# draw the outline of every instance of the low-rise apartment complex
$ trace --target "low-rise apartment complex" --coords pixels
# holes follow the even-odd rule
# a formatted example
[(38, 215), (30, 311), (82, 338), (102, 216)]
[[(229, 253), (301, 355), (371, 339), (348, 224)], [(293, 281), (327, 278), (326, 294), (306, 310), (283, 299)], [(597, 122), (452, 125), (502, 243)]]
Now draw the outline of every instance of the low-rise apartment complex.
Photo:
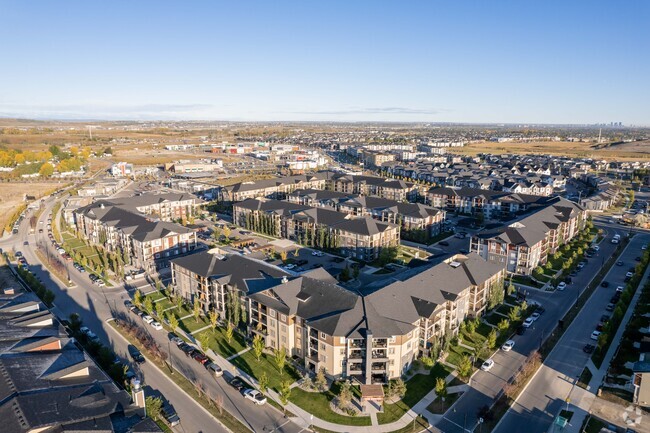
[(196, 234), (193, 230), (178, 224), (165, 221), (156, 221), (131, 209), (122, 207), (112, 202), (99, 201), (79, 208), (74, 212), (77, 231), (84, 238), (95, 244), (102, 246), (112, 253), (117, 253), (126, 259), (130, 259), (132, 265), (151, 272), (167, 264), (169, 258), (188, 253), (196, 248), (197, 244)]
[(579, 205), (562, 198), (553, 198), (547, 206), (537, 210), (533, 213), (501, 227), (480, 232), (473, 236), (470, 243), (470, 251), (475, 252), (488, 261), (502, 264), (511, 273), (525, 275), (530, 275), (537, 266), (543, 265), (547, 262), (549, 254), (554, 254), (561, 245), (571, 240), (585, 226), (586, 218), (586, 210)]
[(301, 244), (324, 249), (334, 249), (347, 256), (361, 260), (372, 261), (379, 257), (382, 248), (398, 246), (400, 237), (400, 228), (397, 224), (379, 221), (367, 216), (355, 217), (349, 214), (323, 208), (301, 205), (285, 201), (262, 199), (257, 198), (233, 204), (233, 222), (250, 230), (261, 231), (273, 236), (293, 240)]
[(268, 348), (286, 350), (288, 354), (302, 360), (306, 368), (315, 371), (323, 367), (329, 376), (353, 378), (363, 383), (382, 383), (402, 375), (419, 355), (424, 354), (445, 335), (454, 335), (463, 319), (483, 314), (491, 290), (503, 290), (504, 267), (488, 262), (473, 254), (466, 256), (458, 255), (407, 280), (394, 283), (365, 296), (339, 286), (334, 278), (323, 269), (317, 269), (298, 276), (290, 276), (283, 270), (259, 260), (237, 255), (221, 256), (204, 252), (172, 261), (172, 275), (175, 291), (190, 302), (198, 297), (205, 312), (217, 310), (223, 318), (227, 313), (227, 297), (235, 295), (245, 312), (242, 316), (250, 335), (262, 335)]
[(402, 232), (416, 230), (422, 230), (433, 236), (440, 233), (445, 217), (445, 212), (427, 205), (416, 203), (408, 203), (371, 196), (365, 196), (325, 190), (315, 190), (298, 190), (287, 196), (287, 201), (308, 206), (328, 208), (354, 216), (369, 216), (380, 221), (389, 222), (400, 225)]

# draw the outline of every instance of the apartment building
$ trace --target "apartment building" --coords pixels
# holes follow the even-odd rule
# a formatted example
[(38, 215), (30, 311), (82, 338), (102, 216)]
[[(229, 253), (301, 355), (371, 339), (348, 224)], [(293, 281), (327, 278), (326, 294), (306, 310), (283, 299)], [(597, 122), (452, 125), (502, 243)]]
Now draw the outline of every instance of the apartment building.
[(456, 256), (404, 281), (394, 283), (365, 296), (341, 287), (333, 277), (323, 269), (316, 269), (295, 277), (262, 261), (243, 256), (219, 256), (204, 252), (192, 256), (172, 260), (172, 276), (175, 290), (189, 300), (199, 297), (206, 312), (214, 308), (222, 315), (226, 314), (225, 300), (229, 292), (237, 295), (249, 335), (261, 335), (269, 349), (285, 349), (289, 355), (301, 359), (308, 370), (315, 371), (323, 367), (330, 377), (355, 379), (362, 383), (382, 383), (401, 376), (418, 356), (428, 353), (432, 345), (446, 333), (454, 334), (463, 320), (483, 313), (491, 290), (503, 290), (505, 269), (498, 264), (486, 262), (475, 254)]
[(161, 431), (151, 419), (143, 418), (145, 411), (131, 402), (131, 396), (102, 371), (90, 356), (78, 348), (74, 340), (68, 336), (63, 327), (34, 294), (15, 289), (5, 289), (0, 290), (0, 371), (2, 375), (2, 397), (0, 401), (0, 416), (2, 433), (97, 431), (118, 433), (137, 432), (157, 432)]
[(300, 175), (278, 178), (261, 180), (253, 182), (244, 182), (221, 188), (218, 196), (220, 201), (233, 202), (237, 202), (252, 198), (267, 198), (282, 199), (288, 194), (298, 189), (314, 188), (315, 189), (325, 189), (328, 172), (319, 172), (314, 174)]
[(287, 196), (287, 201), (298, 204), (332, 209), (344, 213), (355, 216), (369, 216), (380, 221), (389, 222), (400, 225), (402, 231), (422, 230), (433, 236), (440, 233), (446, 212), (436, 208), (417, 203), (407, 203), (370, 196), (364, 196), (325, 190), (297, 190)]
[(445, 210), (449, 212), (474, 215), (482, 214), (485, 219), (507, 218), (530, 210), (536, 207), (542, 207), (547, 205), (551, 199), (534, 195), (523, 194), (474, 188), (465, 188), (436, 187), (428, 190), (427, 201), (431, 206)]
[(165, 221), (181, 221), (193, 216), (197, 215), (200, 208), (205, 202), (201, 199), (192, 194), (184, 193), (166, 193), (164, 194), (145, 194), (122, 198), (111, 199), (104, 201), (108, 204), (128, 210), (146, 215)]
[(335, 249), (344, 255), (361, 260), (372, 261), (379, 257), (382, 248), (398, 246), (400, 237), (400, 227), (394, 223), (378, 221), (368, 216), (353, 217), (352, 215), (323, 208), (300, 205), (284, 201), (263, 199), (257, 198), (233, 204), (233, 222), (250, 230), (262, 231), (273, 236), (293, 240), (301, 244), (324, 249)]
[(332, 173), (326, 184), (327, 189), (340, 192), (371, 196), (375, 196), (386, 199), (402, 202), (413, 202), (417, 199), (418, 193), (418, 187), (413, 183), (400, 180), (373, 176), (357, 175), (351, 175), (336, 173)]
[(141, 214), (126, 209), (109, 202), (99, 201), (89, 205), (81, 207), (74, 211), (75, 224), (80, 235), (94, 244), (101, 245), (110, 252), (117, 253), (126, 258), (130, 258), (131, 264), (148, 272), (152, 272), (167, 265), (169, 258), (188, 253), (196, 248), (197, 244), (196, 234), (193, 230), (177, 224), (164, 221), (154, 221)]
[(557, 197), (550, 200), (547, 206), (533, 211), (533, 213), (501, 227), (480, 232), (473, 236), (470, 243), (470, 251), (475, 252), (488, 261), (503, 264), (510, 273), (525, 275), (530, 275), (537, 266), (543, 265), (547, 262), (549, 254), (554, 254), (561, 245), (573, 239), (585, 225), (586, 219), (586, 210), (581, 206), (562, 198)]

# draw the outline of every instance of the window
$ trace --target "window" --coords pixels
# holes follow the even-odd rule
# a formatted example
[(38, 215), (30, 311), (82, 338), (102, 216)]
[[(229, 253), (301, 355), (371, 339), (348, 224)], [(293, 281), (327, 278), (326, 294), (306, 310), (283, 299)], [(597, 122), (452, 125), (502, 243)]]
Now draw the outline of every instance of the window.
[(410, 340), (407, 344), (407, 350), (410, 349), (411, 349), (412, 343)]
[(326, 338), (326, 334), (323, 332), (320, 333), (321, 339), (325, 339)]
[(287, 332), (287, 328), (286, 325), (281, 325), (281, 332), (285, 333)]
[(275, 318), (277, 317), (277, 314), (275, 310), (271, 309), (269, 309), (269, 313), (270, 317)]
[(275, 337), (275, 330), (271, 330), (270, 329), (269, 334), (271, 337)]
[(345, 344), (346, 341), (344, 340), (346, 340), (345, 337), (340, 337), (339, 342), (340, 340), (340, 344)]
[(287, 318), (286, 315), (282, 314), (280, 317), (280, 318), (282, 322), (286, 322)]
[(281, 341), (285, 346), (287, 341), (286, 336), (282, 336), (281, 339)]
[(391, 343), (395, 343), (396, 339), (396, 337), (395, 336), (391, 336), (389, 340)]
[(326, 349), (326, 345), (323, 343), (321, 343), (320, 346), (320, 350), (324, 350)]
[(391, 355), (394, 355), (395, 353), (395, 348), (389, 348), (388, 352), (390, 356)]
[(340, 349), (340, 355), (343, 356), (345, 355), (345, 349)]

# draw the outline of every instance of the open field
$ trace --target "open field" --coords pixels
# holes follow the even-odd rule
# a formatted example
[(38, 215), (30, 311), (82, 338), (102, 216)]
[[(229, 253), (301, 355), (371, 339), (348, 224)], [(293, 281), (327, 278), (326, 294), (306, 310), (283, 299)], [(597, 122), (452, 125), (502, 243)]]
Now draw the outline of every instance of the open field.
[(503, 154), (507, 153), (526, 154), (551, 154), (560, 156), (581, 157), (586, 157), (599, 159), (636, 160), (650, 159), (650, 143), (643, 146), (642, 142), (632, 143), (627, 143), (619, 145), (597, 149), (594, 148), (595, 144), (586, 142), (506, 142), (502, 143), (482, 142), (471, 143), (464, 147), (451, 149), (449, 153), (455, 153), (469, 155), (475, 155), (479, 153), (484, 153)]
[(14, 182), (0, 183), (0, 228), (4, 228), (8, 223), (13, 214), (15, 209), (19, 206), (24, 203), (24, 195), (27, 194), (40, 198), (47, 193), (57, 189), (67, 183), (63, 181), (59, 182)]

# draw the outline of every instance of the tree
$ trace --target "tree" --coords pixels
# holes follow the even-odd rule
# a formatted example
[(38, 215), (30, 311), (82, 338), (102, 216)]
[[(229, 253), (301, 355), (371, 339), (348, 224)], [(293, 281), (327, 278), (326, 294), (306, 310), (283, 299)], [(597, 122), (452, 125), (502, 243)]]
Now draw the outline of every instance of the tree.
[(352, 400), (352, 396), (351, 385), (348, 379), (342, 383), (338, 397), (338, 404), (340, 408), (344, 409), (348, 407)]
[(45, 177), (49, 177), (53, 175), (54, 171), (54, 167), (49, 162), (45, 162), (40, 168), (39, 171), (39, 175)]
[(155, 420), (160, 418), (162, 414), (162, 407), (163, 403), (161, 398), (150, 396), (145, 398), (146, 411), (148, 416)]
[(511, 278), (507, 287), (507, 292), (508, 296), (512, 296), (515, 292), (516, 289), (512, 282), (512, 280)]
[(257, 359), (258, 363), (261, 359), (262, 354), (265, 347), (265, 343), (263, 338), (260, 334), (256, 334), (253, 340), (252, 345), (252, 349), (256, 359)]
[(520, 306), (521, 312), (525, 312), (528, 308), (528, 305), (526, 301), (524, 300), (521, 304)]
[(281, 382), (279, 391), (279, 395), (282, 406), (286, 406), (289, 400), (291, 393), (291, 382), (287, 380)]
[(277, 367), (280, 372), (281, 375), (285, 374), (284, 373), (284, 369), (286, 362), (286, 351), (285, 349), (282, 345), (279, 349), (275, 349), (274, 354), (274, 360)]
[(345, 282), (349, 280), (350, 278), (350, 271), (349, 267), (346, 262), (346, 265), (339, 275), (339, 279), (343, 282)]
[(194, 300), (192, 313), (194, 317), (196, 322), (198, 323), (200, 314), (201, 312), (201, 306), (198, 298), (197, 296)]
[(393, 395), (396, 396), (401, 399), (405, 396), (407, 389), (406, 383), (400, 378), (399, 378), (392, 383), (392, 388), (391, 390)]
[(488, 301), (488, 309), (492, 309), (502, 303), (504, 299), (504, 288), (500, 279), (491, 284), (490, 289)]
[(521, 309), (519, 306), (515, 306), (511, 308), (511, 309), (508, 313), (508, 317), (511, 322), (513, 322), (519, 320), (521, 313)]
[(156, 314), (160, 321), (161, 320), (162, 320), (164, 313), (164, 306), (161, 302), (157, 303), (155, 307), (156, 310)]
[(266, 393), (268, 387), (269, 381), (268, 377), (266, 373), (267, 372), (262, 372), (259, 377), (258, 381), (260, 390), (263, 394)]
[(70, 329), (73, 333), (78, 332), (83, 323), (78, 313), (71, 313), (69, 317), (69, 327)]
[(145, 309), (148, 313), (152, 313), (153, 311), (153, 302), (151, 298), (152, 297), (146, 297), (144, 301), (144, 305)]
[(441, 407), (442, 409), (442, 405), (443, 399), (447, 397), (448, 392), (447, 388), (447, 384), (445, 378), (439, 377), (437, 379), (436, 377), (435, 390), (436, 394), (440, 399), (441, 403)]
[(233, 327), (232, 323), (228, 322), (226, 327), (225, 334), (226, 339), (228, 344), (230, 344), (232, 340), (233, 334)]
[(489, 349), (493, 349), (496, 345), (497, 335), (496, 329), (492, 329), (488, 335), (486, 342), (487, 346)]
[(497, 330), (498, 328), (499, 332), (503, 332), (509, 328), (510, 323), (508, 319), (502, 319), (497, 325)]
[(210, 339), (209, 333), (207, 332), (202, 332), (199, 336), (198, 340), (203, 351), (207, 351), (209, 347)]
[(175, 332), (179, 325), (179, 321), (177, 317), (174, 313), (170, 313), (168, 314), (168, 318), (170, 325), (170, 326), (174, 332)]
[(215, 310), (211, 310), (208, 315), (209, 316), (209, 320), (213, 331), (217, 329), (216, 328), (218, 321), (219, 316), (217, 311)]
[(178, 295), (175, 298), (175, 302), (177, 310), (181, 311), (183, 304), (183, 299), (181, 295), (180, 294), (176, 294)]
[(140, 308), (142, 305), (142, 297), (143, 297), (142, 293), (139, 289), (135, 291), (133, 301), (136, 306)]
[(281, 251), (280, 254), (280, 258), (283, 263), (286, 263), (287, 259), (287, 252), (285, 251)]
[(476, 329), (476, 325), (475, 321), (470, 319), (471, 320), (467, 320), (466, 325), (466, 329), (468, 333), (470, 335), (474, 333)]
[(324, 392), (327, 388), (327, 384), (326, 371), (324, 367), (321, 367), (318, 371), (316, 375), (316, 380), (315, 378), (314, 384), (319, 391)]
[(472, 371), (472, 363), (470, 358), (466, 353), (461, 359), (458, 366), (458, 373), (461, 377), (466, 378), (467, 378), (471, 375)]
[(385, 247), (381, 249), (379, 256), (379, 265), (383, 266), (394, 261), (397, 257), (398, 253), (398, 248), (393, 246), (394, 247)]

